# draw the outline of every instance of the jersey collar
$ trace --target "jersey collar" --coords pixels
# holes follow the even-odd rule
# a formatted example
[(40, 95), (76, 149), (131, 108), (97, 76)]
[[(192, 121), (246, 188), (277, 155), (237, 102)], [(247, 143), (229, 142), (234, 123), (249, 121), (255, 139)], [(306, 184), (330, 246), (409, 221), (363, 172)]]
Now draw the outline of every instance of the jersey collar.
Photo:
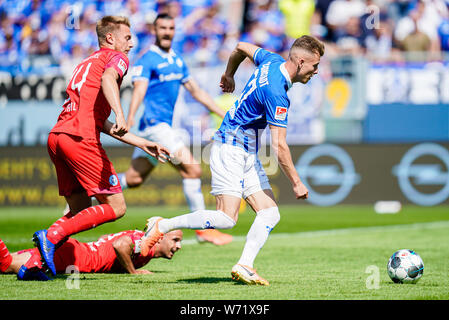
[(150, 48), (150, 50), (155, 52), (159, 54), (160, 56), (164, 58), (173, 57), (176, 55), (172, 48), (167, 52), (166, 52), (162, 50), (157, 46), (154, 44), (152, 44)]
[(292, 87), (292, 83), (289, 75), (288, 72), (285, 67), (285, 62), (280, 65), (280, 70), (282, 74), (283, 74), (286, 80), (288, 85), (288, 89), (290, 89)]

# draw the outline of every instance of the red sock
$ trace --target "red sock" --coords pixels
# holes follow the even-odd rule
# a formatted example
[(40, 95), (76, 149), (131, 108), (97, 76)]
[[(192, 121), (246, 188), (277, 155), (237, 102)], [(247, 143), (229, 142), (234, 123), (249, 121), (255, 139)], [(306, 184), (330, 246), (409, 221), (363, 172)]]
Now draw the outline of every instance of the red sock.
[(48, 230), (47, 237), (53, 244), (57, 244), (65, 238), (69, 236), (95, 227), (104, 223), (114, 221), (116, 217), (115, 213), (111, 206), (106, 204), (99, 205), (87, 208), (70, 218), (63, 219), (64, 217), (55, 222)]
[(34, 249), (30, 251), (31, 255), (31, 256), (28, 260), (24, 265), (25, 267), (29, 269), (36, 268), (41, 269), (42, 267), (41, 257), (39, 252), (38, 249), (34, 248)]
[(0, 272), (5, 272), (7, 268), (11, 265), (12, 261), (12, 257), (9, 251), (3, 241), (0, 238)]

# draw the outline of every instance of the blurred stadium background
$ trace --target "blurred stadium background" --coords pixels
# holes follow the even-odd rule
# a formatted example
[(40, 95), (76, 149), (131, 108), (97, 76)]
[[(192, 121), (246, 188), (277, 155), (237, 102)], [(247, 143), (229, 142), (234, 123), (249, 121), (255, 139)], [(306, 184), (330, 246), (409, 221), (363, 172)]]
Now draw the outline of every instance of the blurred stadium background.
[[(291, 104), (289, 115), (288, 141), (292, 147), (293, 160), (311, 192), (309, 203), (320, 206), (330, 206), (342, 203), (357, 204), (373, 204), (379, 201), (394, 201), (421, 206), (448, 205), (449, 198), (449, 0), (408, 1), (394, 0), (361, 1), (355, 0), (110, 0), (101, 1), (31, 0), (2, 0), (0, 7), (0, 206), (63, 206), (63, 199), (58, 196), (55, 173), (45, 148), (48, 132), (55, 123), (65, 96), (67, 81), (77, 63), (97, 49), (95, 22), (103, 15), (124, 15), (130, 18), (135, 42), (130, 57), (131, 65), (153, 42), (152, 23), (158, 12), (167, 12), (176, 18), (176, 35), (173, 47), (184, 56), (193, 77), (225, 108), (230, 107), (236, 96), (220, 94), (218, 83), (228, 56), (238, 41), (248, 41), (285, 56), (292, 40), (304, 34), (312, 34), (326, 43), (326, 52), (321, 62), (319, 74), (306, 85), (295, 85), (289, 92)], [(195, 156), (207, 160), (207, 143), (220, 122), (182, 90), (176, 107), (174, 123), (194, 150)], [(171, 166), (160, 166), (146, 184), (138, 189), (124, 191), (128, 205), (185, 205), (180, 179)], [(272, 160), (268, 151), (261, 155), (281, 204), (296, 203), (287, 181)], [(118, 173), (128, 168), (132, 149), (102, 136), (103, 141)], [(248, 62), (236, 73), (236, 91), (238, 95), (253, 68)], [(126, 115), (132, 92), (132, 85), (128, 74), (122, 86), (122, 102)], [(215, 202), (209, 194), (210, 176), (206, 161), (202, 161), (204, 192), (208, 206)]]

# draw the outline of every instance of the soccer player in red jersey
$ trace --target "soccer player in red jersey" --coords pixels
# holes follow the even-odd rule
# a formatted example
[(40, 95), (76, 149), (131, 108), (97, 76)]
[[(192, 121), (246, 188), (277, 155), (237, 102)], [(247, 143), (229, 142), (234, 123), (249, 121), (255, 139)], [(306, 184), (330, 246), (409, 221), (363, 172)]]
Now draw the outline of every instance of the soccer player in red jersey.
[[(120, 101), (120, 85), (127, 72), (129, 64), (127, 56), (132, 46), (129, 20), (123, 17), (107, 16), (98, 21), (96, 28), (100, 49), (89, 56), (76, 67), (66, 89), (68, 96), (56, 124), (49, 134), (47, 146), (50, 157), (56, 168), (60, 195), (66, 198), (70, 211), (46, 230), (39, 230), (33, 236), (33, 240), (38, 248), (47, 267), (56, 275), (53, 259), (54, 251), (68, 236), (120, 218), (125, 214), (126, 206), (122, 191), (117, 175), (100, 142), (100, 132), (105, 133), (121, 141), (140, 148), (163, 163), (167, 159), (168, 149), (128, 132), (127, 126)], [(91, 196), (95, 196), (100, 204), (92, 207)], [(115, 115), (115, 124), (108, 120), (112, 109)]]
[[(146, 265), (152, 258), (162, 258), (171, 259), (180, 248), (183, 235), (182, 230), (175, 230), (166, 234), (153, 248), (147, 256), (140, 255), (140, 240), (144, 232), (137, 230), (130, 230), (102, 236), (95, 242), (83, 243), (71, 237), (55, 251), (54, 260), (57, 274), (69, 273), (75, 270), (81, 273), (119, 273), (142, 274), (151, 274), (149, 270), (139, 269)], [(19, 280), (51, 280), (43, 272), (40, 254), (38, 248), (22, 250), (14, 253), (10, 253), (0, 238), (0, 273), (16, 273)], [(7, 259), (1, 259), (7, 256)]]

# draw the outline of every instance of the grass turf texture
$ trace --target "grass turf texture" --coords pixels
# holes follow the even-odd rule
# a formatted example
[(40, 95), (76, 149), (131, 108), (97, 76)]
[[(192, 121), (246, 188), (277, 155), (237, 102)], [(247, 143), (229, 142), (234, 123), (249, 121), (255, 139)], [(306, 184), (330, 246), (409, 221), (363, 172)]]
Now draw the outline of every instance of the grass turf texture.
[[(18, 282), (15, 275), (0, 275), (0, 299), (129, 299), (190, 300), (205, 299), (228, 300), (237, 299), (241, 300), (364, 299), (402, 300), (415, 299), (448, 300), (449, 243), (449, 211), (447, 206), (429, 207), (406, 206), (400, 213), (393, 215), (380, 215), (375, 213), (372, 206), (339, 206), (323, 208), (305, 205), (280, 207), (281, 219), (257, 258), (255, 265), (261, 275), (270, 281), (270, 287), (247, 286), (234, 283), (230, 278), (230, 270), (241, 254), (246, 234), (255, 215), (249, 210), (240, 215), (238, 225), (228, 232), (235, 236), (235, 242), (221, 247), (196, 243), (193, 230), (185, 230), (183, 247), (172, 260), (154, 259), (145, 268), (155, 272), (151, 275), (107, 274), (80, 274), (80, 289), (67, 289), (66, 284), (71, 282), (67, 275), (58, 275), (52, 282)], [(34, 231), (48, 226), (61, 215), (62, 208), (0, 208), (0, 237), (12, 252), (32, 246), (31, 237)], [(73, 236), (82, 242), (95, 241), (100, 235), (130, 229), (143, 228), (147, 217), (158, 215), (168, 217), (187, 212), (186, 208), (143, 208), (131, 207), (122, 219)], [(387, 275), (386, 264), (392, 253), (401, 248), (412, 249), (419, 253), (425, 264), (424, 275), (417, 284), (394, 284)], [(374, 275), (370, 266), (379, 269), (379, 289), (368, 289), (366, 284)]]

